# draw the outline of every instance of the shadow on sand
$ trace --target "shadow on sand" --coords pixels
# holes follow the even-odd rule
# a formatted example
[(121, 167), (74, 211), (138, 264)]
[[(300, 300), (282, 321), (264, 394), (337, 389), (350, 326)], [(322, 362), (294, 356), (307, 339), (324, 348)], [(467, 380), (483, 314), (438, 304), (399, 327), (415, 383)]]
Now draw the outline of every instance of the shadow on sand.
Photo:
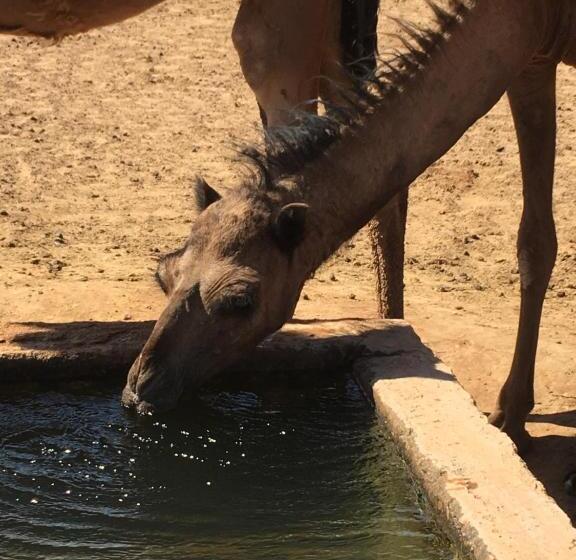
[[(130, 322), (90, 322), (53, 323), (33, 322), (9, 324), (5, 330), (4, 344), (0, 346), (0, 383), (55, 379), (117, 376), (121, 371), (123, 376), (134, 361), (153, 328), (154, 321)], [(336, 321), (306, 320), (293, 321), (263, 342), (254, 352), (231, 369), (236, 375), (240, 372), (304, 371), (308, 372), (351, 369), (355, 360), (364, 355), (397, 354), (415, 349), (428, 352), (410, 326), (404, 323), (383, 323), (383, 329), (376, 328), (373, 322), (352, 319)], [(378, 350), (370, 351), (372, 337), (387, 341)]]
[[(576, 473), (576, 436), (567, 436), (552, 435), (533, 438), (533, 447), (524, 458), (530, 470), (543, 484), (548, 492), (571, 519), (572, 523), (576, 526), (576, 497), (568, 494), (565, 485), (566, 476)], [(571, 428), (576, 428), (576, 409), (552, 414), (533, 414), (527, 420), (531, 423), (548, 423)]]

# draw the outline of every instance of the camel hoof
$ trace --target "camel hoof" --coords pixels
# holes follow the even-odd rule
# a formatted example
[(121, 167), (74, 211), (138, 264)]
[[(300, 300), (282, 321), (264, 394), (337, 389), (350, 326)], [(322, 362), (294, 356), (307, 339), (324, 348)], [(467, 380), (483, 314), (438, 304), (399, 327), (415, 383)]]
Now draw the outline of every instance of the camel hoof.
[(564, 481), (564, 487), (567, 494), (571, 496), (576, 496), (576, 472), (571, 472), (573, 473), (568, 474)]
[(490, 424), (500, 429), (504, 426), (506, 417), (504, 412), (501, 410), (496, 410), (489, 416), (488, 420)]
[(504, 426), (503, 431), (511, 438), (515, 445), (517, 449), (518, 454), (523, 458), (533, 447), (533, 440), (529, 433), (525, 429), (517, 430), (513, 432), (508, 432)]
[(529, 452), (533, 446), (533, 442), (532, 438), (526, 430), (523, 423), (520, 424), (507, 421), (506, 413), (501, 410), (497, 410), (489, 416), (489, 423), (508, 435), (515, 445), (520, 456), (523, 456)]

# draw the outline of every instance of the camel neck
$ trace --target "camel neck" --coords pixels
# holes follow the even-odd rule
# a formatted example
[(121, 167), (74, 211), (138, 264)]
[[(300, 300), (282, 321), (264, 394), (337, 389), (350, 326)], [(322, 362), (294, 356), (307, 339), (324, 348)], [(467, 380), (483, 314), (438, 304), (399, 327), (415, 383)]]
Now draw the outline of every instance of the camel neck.
[(300, 249), (303, 261), (312, 270), (369, 221), (373, 215), (398, 193), (409, 186), (425, 169), (449, 150), (472, 124), (490, 110), (504, 93), (513, 78), (529, 63), (540, 43), (541, 0), (476, 0), (453, 25), (448, 36), (442, 39), (430, 55), (424, 66), (397, 91), (382, 100), (355, 128), (348, 131), (321, 157), (307, 165), (303, 173), (304, 195), (310, 206), (310, 234)]

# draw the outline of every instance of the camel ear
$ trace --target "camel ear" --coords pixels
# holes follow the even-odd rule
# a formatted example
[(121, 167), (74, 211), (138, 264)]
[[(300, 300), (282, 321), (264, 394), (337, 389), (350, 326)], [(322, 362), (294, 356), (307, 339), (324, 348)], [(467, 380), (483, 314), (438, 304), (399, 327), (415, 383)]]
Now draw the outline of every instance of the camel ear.
[(307, 215), (309, 208), (308, 204), (300, 203), (291, 203), (282, 208), (276, 218), (274, 225), (274, 232), (277, 240), (282, 249), (290, 250), (295, 248), (301, 241), (305, 234)]
[(194, 187), (195, 206), (199, 214), (212, 204), (221, 199), (220, 194), (214, 189), (202, 178), (198, 177), (196, 180)]

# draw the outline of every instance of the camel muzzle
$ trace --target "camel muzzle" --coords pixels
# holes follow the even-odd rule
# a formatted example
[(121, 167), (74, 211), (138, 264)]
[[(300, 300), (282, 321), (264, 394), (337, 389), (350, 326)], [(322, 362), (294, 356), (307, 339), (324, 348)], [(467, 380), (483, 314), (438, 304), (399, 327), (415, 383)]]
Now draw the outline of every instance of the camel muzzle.
[(166, 411), (175, 407), (183, 391), (183, 383), (177, 376), (156, 370), (151, 364), (145, 364), (140, 355), (133, 365), (128, 375), (128, 381), (122, 393), (122, 404), (129, 408), (135, 408), (137, 412), (144, 414), (151, 414)]

